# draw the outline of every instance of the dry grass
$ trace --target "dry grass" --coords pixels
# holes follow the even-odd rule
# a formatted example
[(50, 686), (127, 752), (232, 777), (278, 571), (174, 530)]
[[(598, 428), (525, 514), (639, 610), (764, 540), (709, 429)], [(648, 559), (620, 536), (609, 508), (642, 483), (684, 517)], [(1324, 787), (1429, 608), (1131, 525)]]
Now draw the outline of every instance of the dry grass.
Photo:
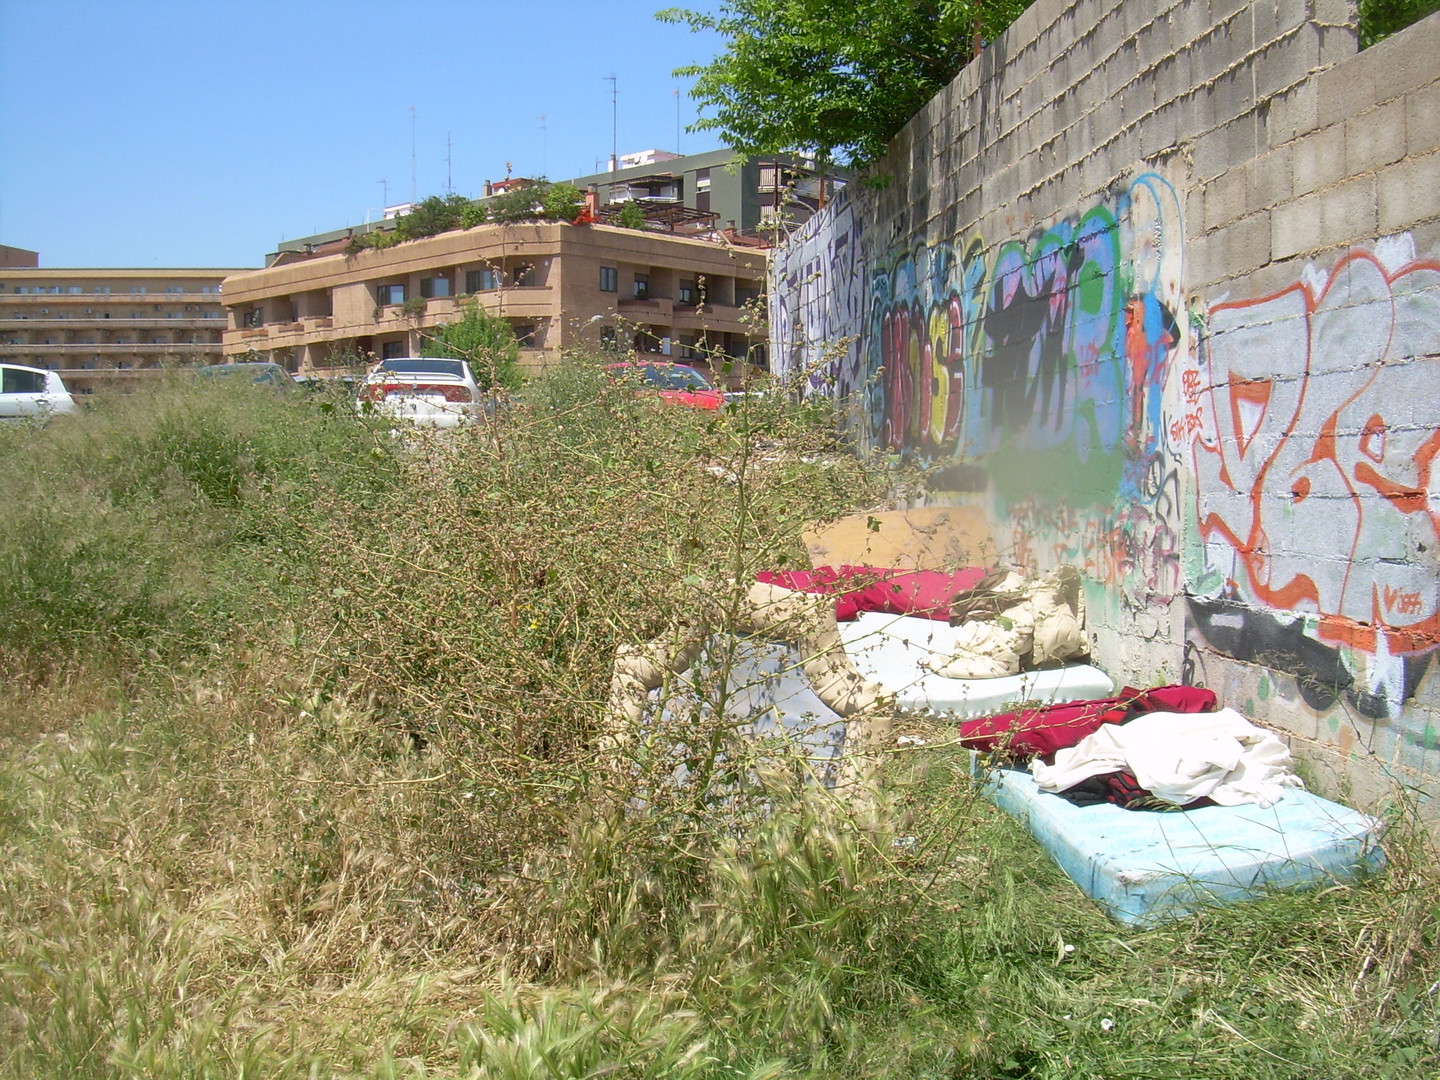
[[(6, 675), (0, 709), (0, 1076), (428, 1076), (485, 1077), (1431, 1076), (1436, 1072), (1437, 863), (1420, 830), (1396, 823), (1385, 875), (1359, 885), (1241, 905), (1142, 933), (1107, 923), (1016, 825), (987, 804), (945, 748), (895, 753), (876, 809), (860, 815), (803, 781), (803, 766), (737, 741), (711, 709), (667, 717), (625, 770), (598, 768), (594, 741), (612, 652), (690, 609), (697, 585), (792, 560), (801, 524), (876, 503), (891, 477), (839, 452), (823, 421), (772, 401), (729, 421), (657, 411), (608, 390), (582, 363), (496, 424), (451, 441), (403, 441), (304, 406), (236, 399), (194, 400), (222, 470), (150, 414), (116, 406), (93, 427), (6, 435), (0, 455), (22, 453), (59, 493), (84, 488), (124, 543), (50, 544), (50, 559), (91, 559), (85, 587), (124, 576), (129, 558), (149, 557), (154, 600), (97, 637), (58, 620), (0, 640)], [(83, 579), (63, 565), (38, 583), (19, 520), (0, 521), (0, 553), (13, 573), (0, 601), (10, 616), (45, 606), (40, 589)], [(208, 544), (167, 565), (155, 555), (190, 522)], [(151, 482), (119, 484), (112, 472), (136, 473), (112, 447), (144, 447)], [(712, 784), (675, 783), (677, 761)], [(199, 480), (235, 466), (235, 485)]]

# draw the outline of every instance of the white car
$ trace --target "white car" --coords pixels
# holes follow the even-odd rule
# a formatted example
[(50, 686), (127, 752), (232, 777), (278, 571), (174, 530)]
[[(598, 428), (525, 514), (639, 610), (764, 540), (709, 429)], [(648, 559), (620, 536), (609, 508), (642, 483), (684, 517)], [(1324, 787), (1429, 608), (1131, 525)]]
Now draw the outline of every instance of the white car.
[(384, 360), (368, 374), (359, 389), (357, 407), (362, 414), (372, 410), (386, 416), (420, 426), (455, 427), (471, 422), (480, 412), (481, 393), (467, 362), (452, 358), (403, 357)]
[(52, 415), (74, 413), (77, 406), (58, 373), (36, 368), (0, 363), (0, 419), (31, 419), (42, 420)]

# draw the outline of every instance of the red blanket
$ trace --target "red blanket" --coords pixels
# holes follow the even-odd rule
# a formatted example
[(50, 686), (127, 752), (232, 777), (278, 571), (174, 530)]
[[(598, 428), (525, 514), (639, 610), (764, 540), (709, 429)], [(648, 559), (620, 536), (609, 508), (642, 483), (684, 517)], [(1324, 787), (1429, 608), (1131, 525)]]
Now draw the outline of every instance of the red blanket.
[(1179, 685), (1169, 685), (1145, 690), (1125, 687), (1117, 697), (1061, 703), (965, 721), (960, 724), (961, 745), (984, 753), (1002, 749), (1016, 756), (1049, 756), (1059, 749), (1071, 747), (1106, 723), (1119, 723), (1133, 715), (1158, 711), (1189, 713), (1210, 712), (1217, 708), (1216, 694), (1211, 690)]
[(756, 575), (759, 582), (815, 594), (835, 594), (837, 598), (837, 621), (852, 622), (860, 611), (869, 611), (916, 616), (942, 621), (949, 621), (951, 604), (958, 593), (971, 589), (987, 575), (984, 568), (964, 568), (951, 572), (843, 565), (838, 569), (824, 565), (809, 571), (765, 571)]

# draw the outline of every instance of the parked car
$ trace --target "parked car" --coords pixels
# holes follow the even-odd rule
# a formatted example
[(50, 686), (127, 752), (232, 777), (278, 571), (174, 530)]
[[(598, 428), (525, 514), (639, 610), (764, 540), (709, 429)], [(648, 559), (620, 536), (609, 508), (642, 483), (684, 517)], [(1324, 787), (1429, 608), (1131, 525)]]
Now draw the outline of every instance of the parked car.
[(472, 421), (481, 413), (481, 392), (468, 364), (463, 360), (448, 358), (405, 357), (384, 360), (366, 377), (359, 389), (356, 408), (361, 412), (374, 411), (393, 418), (420, 426), (439, 427), (456, 427)]
[(0, 364), (0, 419), (32, 419), (43, 420), (51, 415), (73, 413), (77, 406), (57, 372), (11, 364)]
[(207, 378), (217, 377), (244, 380), (284, 392), (288, 392), (297, 388), (294, 379), (286, 369), (280, 365), (272, 362), (240, 362), (204, 366), (196, 369), (196, 377)]
[(725, 404), (725, 393), (714, 388), (701, 372), (687, 365), (669, 362), (649, 361), (631, 361), (607, 365), (606, 370), (614, 378), (635, 383), (637, 394), (657, 397), (665, 402), (703, 410), (720, 410)]
[(347, 398), (352, 397), (357, 393), (362, 380), (360, 376), (348, 374), (338, 375), (300, 375), (292, 376), (297, 388), (318, 395)]

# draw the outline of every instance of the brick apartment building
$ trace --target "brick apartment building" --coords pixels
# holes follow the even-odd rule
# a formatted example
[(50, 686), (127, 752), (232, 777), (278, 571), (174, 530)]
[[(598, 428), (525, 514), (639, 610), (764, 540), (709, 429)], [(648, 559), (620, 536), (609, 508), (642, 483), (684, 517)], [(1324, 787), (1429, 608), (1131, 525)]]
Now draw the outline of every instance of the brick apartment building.
[(225, 314), (221, 301), (221, 281), (241, 271), (233, 269), (102, 269), (40, 268), (37, 253), (6, 247), (0, 268), (0, 360), (59, 371), (70, 388), (84, 392), (99, 384), (123, 382), (168, 365), (196, 365), (221, 361)]
[(645, 230), (550, 223), (488, 224), (348, 255), (335, 242), (315, 246), (309, 253), (280, 252), (268, 268), (227, 278), (223, 303), (229, 315), (223, 350), (229, 360), (256, 354), (302, 373), (417, 352), (426, 333), (459, 317), (467, 297), (509, 322), (521, 343), (522, 365), (534, 371), (557, 359), (565, 349), (609, 343), (639, 352), (689, 359), (719, 354), (763, 365), (766, 333), (761, 302), (767, 260), (763, 250)]

